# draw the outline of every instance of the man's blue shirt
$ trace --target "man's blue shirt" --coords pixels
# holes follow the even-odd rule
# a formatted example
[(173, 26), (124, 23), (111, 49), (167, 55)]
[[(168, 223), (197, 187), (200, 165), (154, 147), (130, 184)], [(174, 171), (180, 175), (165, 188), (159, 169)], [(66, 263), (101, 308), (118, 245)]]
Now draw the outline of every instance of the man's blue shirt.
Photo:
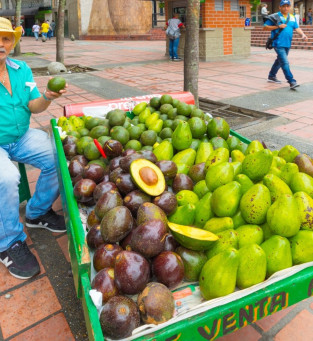
[[(273, 41), (273, 47), (283, 47), (290, 48), (293, 36), (293, 31), (297, 28), (299, 27), (293, 15), (289, 14), (290, 17), (286, 27), (282, 30), (278, 37), (278, 38)], [(285, 18), (281, 12), (277, 12), (281, 20), (278, 24), (285, 24), (287, 19), (288, 18)], [(264, 26), (272, 26), (276, 25), (270, 20), (268, 18), (264, 24)], [(275, 35), (279, 30), (279, 27), (278, 29), (271, 31), (271, 37), (273, 38)]]
[(1, 121), (0, 128), (0, 146), (15, 142), (23, 136), (29, 128), (31, 112), (28, 107), (30, 101), (40, 97), (41, 95), (34, 81), (31, 69), (27, 65), (25, 62), (8, 58), (7, 57), (6, 64), (10, 79), (12, 91), (12, 96), (1, 82), (0, 84), (0, 117)]

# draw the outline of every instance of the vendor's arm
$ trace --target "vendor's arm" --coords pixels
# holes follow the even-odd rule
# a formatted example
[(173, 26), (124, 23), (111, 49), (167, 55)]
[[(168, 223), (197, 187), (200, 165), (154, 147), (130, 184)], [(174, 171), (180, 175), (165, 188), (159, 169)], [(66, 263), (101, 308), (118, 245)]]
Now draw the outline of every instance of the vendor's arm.
[(299, 28), (299, 27), (294, 30), (296, 31), (298, 35), (300, 35), (303, 40), (307, 41), (308, 39), (308, 38), (304, 33), (301, 28)]
[(31, 112), (36, 114), (41, 112), (47, 109), (49, 106), (52, 100), (59, 98), (62, 94), (66, 93), (66, 89), (62, 90), (58, 93), (53, 92), (47, 89), (46, 89), (41, 97), (39, 97), (30, 101), (29, 102), (28, 107)]

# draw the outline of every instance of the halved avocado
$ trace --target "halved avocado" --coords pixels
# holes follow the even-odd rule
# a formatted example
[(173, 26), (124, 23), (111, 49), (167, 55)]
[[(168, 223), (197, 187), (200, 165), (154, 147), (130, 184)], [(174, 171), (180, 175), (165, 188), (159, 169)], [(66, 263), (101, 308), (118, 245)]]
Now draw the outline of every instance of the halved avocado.
[(158, 167), (153, 163), (145, 159), (137, 159), (132, 162), (130, 168), (130, 173), (133, 180), (140, 189), (144, 192), (152, 196), (157, 196), (163, 193), (165, 189), (166, 185), (164, 176), (162, 172), (159, 167)]
[(201, 229), (189, 226), (181, 225), (169, 222), (168, 223), (169, 229), (177, 242), (181, 245), (191, 250), (198, 251), (202, 251), (210, 249), (217, 240), (219, 239), (218, 236), (208, 231)]

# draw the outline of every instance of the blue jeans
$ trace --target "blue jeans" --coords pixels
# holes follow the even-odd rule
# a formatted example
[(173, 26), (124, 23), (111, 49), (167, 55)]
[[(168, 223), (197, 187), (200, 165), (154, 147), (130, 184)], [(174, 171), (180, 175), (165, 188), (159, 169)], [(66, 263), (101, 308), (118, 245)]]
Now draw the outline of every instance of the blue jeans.
[(169, 54), (172, 59), (174, 58), (178, 58), (177, 52), (180, 38), (179, 37), (173, 40), (169, 39)]
[(309, 25), (312, 25), (312, 17), (308, 17)]
[(290, 48), (282, 47), (274, 47), (274, 49), (277, 55), (277, 57), (270, 71), (269, 76), (270, 77), (276, 77), (276, 74), (281, 67), (284, 74), (286, 79), (289, 83), (296, 82), (290, 70), (288, 58), (288, 55)]
[(36, 39), (37, 40), (38, 40), (39, 34), (39, 32), (33, 32)]
[(44, 214), (51, 208), (53, 203), (59, 195), (58, 182), (52, 145), (47, 133), (40, 130), (33, 129), (29, 129), (17, 142), (0, 146), (0, 248), (0, 252), (7, 250), (13, 244), (17, 241), (25, 241), (26, 235), (23, 231), (23, 225), (19, 220), (19, 196), (18, 187), (20, 180), (20, 174), (17, 168), (11, 161), (15, 161), (29, 164), (41, 170), (36, 186), (35, 193), (28, 202), (26, 208), (26, 216), (32, 220)]

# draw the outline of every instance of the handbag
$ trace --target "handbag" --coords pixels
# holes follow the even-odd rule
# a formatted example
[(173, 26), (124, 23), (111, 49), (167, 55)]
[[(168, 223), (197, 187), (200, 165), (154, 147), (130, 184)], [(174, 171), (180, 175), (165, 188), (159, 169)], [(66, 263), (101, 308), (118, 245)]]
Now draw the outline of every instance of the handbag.
[[(282, 29), (278, 29), (280, 30), (275, 34), (273, 38), (269, 37), (268, 38), (265, 45), (266, 50), (269, 49), (270, 51), (273, 47), (273, 41), (278, 37), (281, 32), (282, 32), (283, 28)], [(287, 25), (289, 21), (290, 16), (289, 14), (285, 24)]]

